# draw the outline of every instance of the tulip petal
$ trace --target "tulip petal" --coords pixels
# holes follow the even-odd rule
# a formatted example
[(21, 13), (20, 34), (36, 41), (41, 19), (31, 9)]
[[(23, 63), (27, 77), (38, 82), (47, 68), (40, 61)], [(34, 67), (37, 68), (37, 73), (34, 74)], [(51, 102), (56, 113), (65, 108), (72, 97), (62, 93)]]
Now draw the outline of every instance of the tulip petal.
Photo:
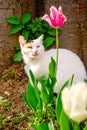
[(69, 88), (64, 88), (62, 92), (62, 100), (63, 108), (65, 112), (69, 117), (70, 118), (75, 121), (79, 123), (87, 119), (87, 84), (85, 82), (81, 82), (81, 83), (74, 84)]
[(51, 6), (50, 11), (50, 18), (55, 20), (57, 13), (58, 15), (58, 10), (53, 6)]
[(42, 19), (43, 20), (47, 21), (51, 27), (52, 24), (51, 23), (50, 16), (49, 18), (48, 14), (47, 14), (43, 16)]
[(63, 13), (62, 12), (62, 8), (63, 7), (59, 6), (58, 11), (59, 14)]
[(56, 28), (60, 27), (65, 23), (63, 22), (67, 21), (66, 16), (62, 13), (62, 9), (60, 5), (57, 11), (56, 7), (52, 6), (51, 5), (50, 12), (50, 16), (49, 18), (48, 14), (44, 15), (42, 19), (48, 22), (49, 24), (52, 28)]

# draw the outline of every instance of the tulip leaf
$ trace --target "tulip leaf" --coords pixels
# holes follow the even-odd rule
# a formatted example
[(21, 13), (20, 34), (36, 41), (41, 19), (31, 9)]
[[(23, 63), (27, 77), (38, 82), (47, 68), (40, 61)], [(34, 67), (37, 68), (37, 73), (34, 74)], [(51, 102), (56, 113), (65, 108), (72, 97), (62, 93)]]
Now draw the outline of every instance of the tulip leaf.
[(31, 102), (28, 102), (27, 98), (26, 93), (23, 92), (22, 95), (22, 97), (27, 105), (28, 105), (29, 108), (32, 109), (32, 107), (30, 103)]
[(34, 129), (35, 130), (54, 130), (53, 122), (52, 121), (50, 122), (44, 122), (46, 121), (42, 122), (38, 125), (36, 124), (32, 124), (32, 126)]
[(63, 110), (62, 110), (60, 118), (60, 130), (70, 130), (70, 121), (68, 117)]
[(34, 89), (30, 82), (28, 82), (28, 85), (26, 91), (26, 96), (27, 100), (30, 105), (31, 107), (32, 105), (32, 108), (35, 112), (37, 109), (37, 105), (38, 101), (36, 96), (35, 93)]
[[(40, 97), (39, 91), (37, 85), (35, 77), (31, 70), (29, 72), (29, 83), (27, 91), (30, 87), (31, 89), (31, 95), (33, 90), (33, 95), (36, 99), (34, 100), (37, 100), (36, 111), (37, 109), (42, 110), (42, 101)], [(31, 100), (30, 98), (29, 101)], [(33, 99), (32, 102), (34, 101)], [(30, 94), (29, 93), (29, 95), (30, 95)]]
[(65, 82), (65, 83), (60, 90), (57, 96), (56, 103), (56, 116), (59, 123), (60, 123), (60, 118), (63, 106), (62, 105), (61, 97), (62, 93), (62, 90), (66, 87), (70, 87), (71, 86), (73, 81), (74, 75), (72, 75), (69, 80)]
[(54, 78), (56, 75), (56, 71), (55, 73), (56, 69), (56, 64), (55, 60), (51, 57), (51, 61), (49, 65), (49, 71), (50, 77)]
[(33, 87), (37, 86), (36, 85), (36, 80), (34, 75), (32, 71), (30, 69), (29, 74), (29, 80)]
[[(73, 130), (81, 130), (80, 127), (79, 123), (72, 121), (72, 126)], [(83, 130), (84, 130), (84, 129), (83, 128)]]
[(49, 96), (48, 94), (48, 90), (46, 84), (46, 79), (47, 81), (46, 77), (42, 76), (43, 77), (40, 77), (39, 81), (41, 85), (41, 97), (44, 103), (45, 102), (47, 105)]
[(86, 125), (83, 129), (83, 130), (87, 130), (87, 126)]

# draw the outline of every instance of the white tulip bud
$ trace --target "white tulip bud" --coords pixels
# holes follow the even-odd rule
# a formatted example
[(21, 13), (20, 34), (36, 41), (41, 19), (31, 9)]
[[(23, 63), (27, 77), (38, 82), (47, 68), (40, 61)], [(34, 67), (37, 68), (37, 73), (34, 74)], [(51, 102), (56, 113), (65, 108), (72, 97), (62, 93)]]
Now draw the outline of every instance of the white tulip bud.
[(87, 83), (83, 82), (82, 83), (78, 83), (71, 86), (72, 87), (67, 87), (63, 89), (62, 94), (62, 100), (63, 108), (65, 112), (68, 116), (69, 118), (79, 123), (80, 122), (85, 120), (86, 118), (87, 120)]

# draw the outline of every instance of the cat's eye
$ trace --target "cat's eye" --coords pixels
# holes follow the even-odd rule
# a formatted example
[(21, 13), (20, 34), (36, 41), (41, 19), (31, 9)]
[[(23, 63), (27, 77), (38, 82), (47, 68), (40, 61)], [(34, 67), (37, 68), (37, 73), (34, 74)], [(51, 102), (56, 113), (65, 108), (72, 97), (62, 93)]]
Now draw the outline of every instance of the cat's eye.
[(39, 45), (36, 47), (39, 48), (41, 46)]

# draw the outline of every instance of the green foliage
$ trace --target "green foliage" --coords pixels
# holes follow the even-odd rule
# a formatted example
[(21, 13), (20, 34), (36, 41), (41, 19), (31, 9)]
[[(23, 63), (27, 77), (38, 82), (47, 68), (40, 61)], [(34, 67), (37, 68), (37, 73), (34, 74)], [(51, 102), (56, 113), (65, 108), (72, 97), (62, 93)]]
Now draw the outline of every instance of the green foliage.
[(6, 73), (2, 75), (2, 78), (8, 78), (6, 77), (11, 76), (13, 79), (15, 75), (15, 71), (12, 69), (11, 71)]
[[(56, 77), (55, 72), (56, 64), (53, 58), (51, 58), (51, 61), (49, 65), (49, 75), (47, 76), (42, 76), (37, 82), (36, 80), (34, 76), (34, 75), (30, 69), (29, 74), (29, 80), (27, 88), (25, 94), (23, 91), (22, 96), (25, 102), (32, 112), (32, 115), (29, 120), (30, 126), (29, 128), (32, 127), (35, 129), (33, 130), (45, 130), (43, 129), (50, 130), (54, 130), (55, 128), (61, 130), (85, 130), (87, 129), (86, 127), (82, 129), (78, 123), (74, 122), (71, 120), (69, 118), (66, 114), (63, 109), (61, 97), (62, 93), (62, 91), (65, 87), (69, 87), (71, 86), (73, 81), (74, 75), (72, 75), (70, 79), (63, 85), (61, 89), (57, 95), (57, 99), (55, 96), (54, 98), (54, 89), (56, 82)], [(38, 84), (40, 84), (41, 89), (40, 90), (39, 92), (38, 88)]]
[[(30, 13), (26, 13), (28, 12), (24, 13), (20, 19), (16, 16), (11, 16), (7, 18), (6, 19), (7, 22), (11, 24), (12, 24), (11, 31), (10, 29), (10, 34), (14, 34), (20, 31), (21, 30), (25, 29), (26, 27), (25, 28), (27, 22), (28, 23), (30, 21), (31, 17)], [(25, 31), (25, 33), (26, 33), (26, 32)], [(28, 40), (28, 39), (27, 38), (27, 40)]]
[(70, 130), (70, 121), (68, 117), (63, 110), (62, 110), (60, 118), (60, 130)]
[(37, 130), (54, 130), (53, 123), (51, 122), (49, 123), (45, 122), (41, 122), (41, 124), (39, 125), (33, 125), (34, 129)]
[[(46, 128), (48, 130), (54, 130), (53, 124), (52, 121), (55, 117), (54, 105), (53, 107), (54, 103), (55, 105), (54, 92), (54, 88), (56, 81), (56, 79), (54, 75), (52, 74), (55, 74), (55, 62), (54, 61), (52, 57), (51, 60), (51, 61), (49, 66), (54, 65), (53, 67), (51, 68), (53, 68), (52, 72), (49, 68), (50, 72), (50, 76), (49, 74), (46, 78), (45, 76), (41, 77), (40, 78), (38, 82), (36, 80), (31, 70), (29, 72), (29, 80), (27, 88), (25, 94), (23, 91), (22, 96), (25, 102), (32, 111), (33, 113), (34, 111), (34, 117), (32, 117), (33, 122), (31, 123), (33, 127), (37, 130), (43, 130), (43, 128)], [(39, 83), (41, 86), (41, 91), (39, 91), (38, 86)], [(50, 122), (48, 123), (47, 124), (47, 119)], [(36, 125), (39, 123), (41, 125)], [(41, 122), (43, 123), (40, 123)]]
[(14, 54), (13, 59), (14, 62), (18, 61), (19, 63), (22, 59), (22, 55), (20, 51), (18, 53)]
[(51, 57), (51, 61), (49, 65), (49, 73), (50, 77), (51, 77), (55, 78), (56, 76), (56, 71), (55, 73), (56, 69), (56, 64), (55, 60)]
[(71, 122), (72, 124), (72, 129), (75, 130), (81, 130), (81, 128), (78, 122), (71, 121), (73, 122)]
[(25, 101), (29, 107), (33, 109), (34, 111), (38, 110), (42, 110), (42, 104), (41, 99), (39, 93), (39, 91), (36, 84), (36, 80), (32, 72), (30, 71), (29, 75), (30, 73), (30, 81), (28, 82), (28, 86), (26, 92), (26, 94), (23, 93), (22, 96)]
[(16, 53), (13, 55), (13, 61), (16, 62), (20, 62), (22, 60), (22, 56), (20, 47), (19, 46), (15, 46)]
[(62, 110), (63, 108), (61, 98), (62, 90), (66, 87), (70, 87), (71, 86), (73, 81), (74, 75), (72, 75), (72, 76), (62, 87), (59, 92), (57, 96), (56, 105), (56, 115), (58, 122), (59, 123), (60, 123), (60, 119)]
[(55, 38), (51, 37), (48, 37), (44, 39), (44, 43), (43, 43), (46, 49), (48, 49), (46, 48), (54, 44), (55, 42)]
[(11, 24), (17, 25), (20, 24), (20, 19), (16, 16), (11, 16), (7, 18), (6, 21)]
[(84, 129), (83, 127), (83, 130), (87, 130), (87, 126), (86, 125)]
[(18, 25), (13, 25), (11, 29), (10, 34), (14, 34), (21, 30), (23, 27), (24, 26), (20, 24)]
[[(44, 21), (44, 23), (41, 18), (42, 17), (37, 18), (33, 20), (31, 20), (31, 14), (27, 12), (23, 14), (20, 19), (16, 16), (15, 15), (13, 16), (8, 17), (6, 20), (8, 23), (12, 24), (11, 31), (10, 29), (10, 34), (14, 34), (20, 31), (21, 31), (22, 35), (24, 36), (26, 40), (31, 39), (29, 40), (35, 39), (41, 35), (42, 34), (46, 35), (45, 36), (44, 41), (44, 45), (47, 50), (47, 46), (48, 47), (54, 44), (55, 43), (56, 29), (54, 28), (50, 28), (49, 24), (48, 23)], [(61, 32), (60, 28), (59, 30), (59, 34)]]
[[(49, 24), (47, 22), (43, 21), (42, 21), (41, 17), (37, 18), (36, 17), (33, 21), (31, 18), (31, 14), (27, 12), (23, 14), (19, 20), (18, 16), (10, 16), (7, 18), (6, 19), (7, 22), (11, 24), (12, 24), (11, 31), (10, 29), (10, 34), (15, 34), (21, 31), (21, 36), (22, 34), (27, 41), (28, 39), (31, 40), (35, 39), (41, 35), (42, 34), (44, 34), (44, 39), (43, 44), (46, 50), (49, 46), (50, 46), (54, 44), (55, 44), (56, 30), (55, 28), (50, 28)], [(15, 55), (14, 53), (13, 60), (15, 62), (20, 62), (22, 60), (22, 56), (20, 51), (18, 51)], [(58, 32), (60, 35), (61, 30), (59, 28)]]
[(31, 14), (27, 12), (23, 14), (21, 20), (21, 21), (23, 25), (30, 21), (31, 17)]

